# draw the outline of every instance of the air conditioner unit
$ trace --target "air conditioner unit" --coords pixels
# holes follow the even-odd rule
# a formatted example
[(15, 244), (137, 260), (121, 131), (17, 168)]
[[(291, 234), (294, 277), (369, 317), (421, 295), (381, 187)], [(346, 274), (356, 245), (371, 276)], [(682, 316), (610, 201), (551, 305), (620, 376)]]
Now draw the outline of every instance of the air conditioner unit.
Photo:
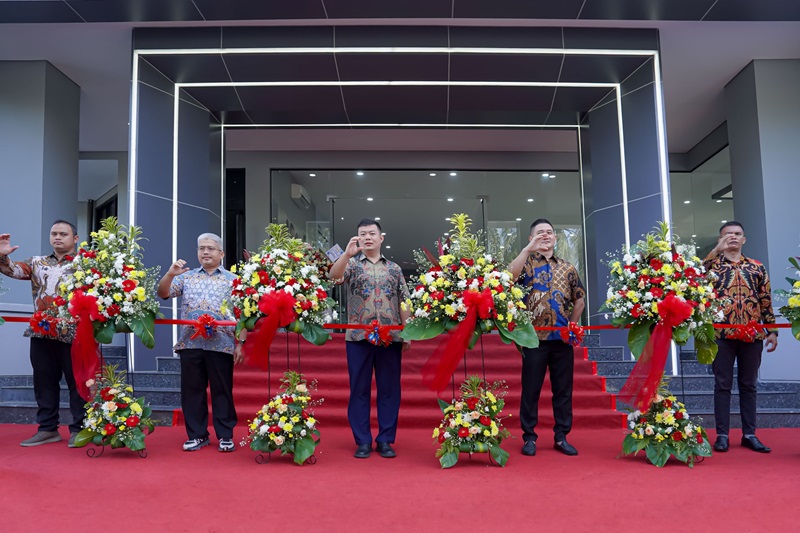
[(291, 197), (294, 202), (299, 206), (306, 209), (310, 209), (312, 205), (311, 198), (309, 193), (301, 184), (291, 183)]

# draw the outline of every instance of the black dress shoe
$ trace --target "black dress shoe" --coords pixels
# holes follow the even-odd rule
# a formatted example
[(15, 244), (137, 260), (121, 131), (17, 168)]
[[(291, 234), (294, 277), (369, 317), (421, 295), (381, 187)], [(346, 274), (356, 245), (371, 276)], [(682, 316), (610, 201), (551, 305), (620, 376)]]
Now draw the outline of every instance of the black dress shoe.
[(767, 453), (771, 452), (771, 449), (763, 444), (759, 440), (755, 435), (752, 435), (748, 437), (743, 437), (741, 442), (742, 446), (750, 449), (757, 452), (763, 453)]
[(573, 456), (578, 455), (577, 449), (570, 444), (564, 438), (559, 445), (559, 443), (554, 443), (554, 449), (555, 449), (569, 456)]
[(522, 454), (528, 456), (536, 456), (536, 441), (526, 441), (522, 448)]
[(371, 444), (362, 444), (357, 446), (356, 452), (354, 454), (354, 458), (364, 459), (369, 458), (372, 451)]
[(727, 435), (718, 435), (715, 441), (713, 446), (713, 450), (719, 452), (727, 452), (729, 448), (729, 441)]
[(376, 449), (381, 457), (388, 458), (392, 458), (396, 457), (396, 452), (392, 447), (390, 443), (382, 442), (378, 442), (376, 445)]

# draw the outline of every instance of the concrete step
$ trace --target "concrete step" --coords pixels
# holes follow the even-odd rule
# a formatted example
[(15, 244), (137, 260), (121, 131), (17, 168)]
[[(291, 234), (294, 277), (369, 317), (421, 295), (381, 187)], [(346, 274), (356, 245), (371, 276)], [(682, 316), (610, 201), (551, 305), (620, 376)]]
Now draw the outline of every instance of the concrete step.
[[(161, 388), (141, 387), (137, 386), (135, 390), (135, 397), (144, 397), (146, 401), (152, 405), (157, 405), (176, 406), (180, 405), (180, 388)], [(33, 388), (26, 386), (20, 386), (18, 387), (5, 387), (0, 390), (0, 403), (9, 402), (35, 403), (35, 397)], [(66, 404), (69, 400), (69, 391), (64, 385), (60, 392), (60, 402)]]
[[(759, 414), (762, 410), (775, 409), (794, 408), (798, 403), (798, 398), (796, 393), (792, 392), (770, 391), (759, 391), (757, 398), (757, 406)], [(686, 408), (690, 415), (694, 415), (695, 412), (702, 411), (704, 412), (713, 411), (714, 403), (714, 393), (711, 391), (701, 391), (687, 392), (685, 395), (678, 391), (673, 390), (672, 393), (680, 401), (685, 404)], [(738, 413), (739, 397), (738, 393), (732, 393), (731, 398), (731, 410), (735, 409)], [(625, 407), (621, 402), (617, 401), (617, 410), (626, 411)]]
[[(36, 424), (36, 413), (38, 408), (35, 402), (0, 402), (0, 423), (29, 424)], [(168, 426), (172, 424), (173, 414), (175, 407), (171, 406), (154, 405), (150, 404), (153, 411), (152, 418), (157, 425)], [(67, 426), (72, 419), (68, 404), (63, 402), (60, 404), (59, 415), (61, 425)]]
[[(800, 427), (800, 409), (796, 408), (770, 408), (768, 409), (759, 409), (757, 413), (757, 428), (796, 428)], [(702, 418), (702, 425), (707, 429), (715, 429), (715, 418), (713, 413), (713, 409), (709, 410), (702, 410), (690, 411), (691, 416)], [(738, 410), (731, 409), (730, 428), (741, 428), (741, 419)], [(741, 435), (731, 432), (731, 446), (738, 446)], [(768, 441), (765, 445), (769, 446)]]

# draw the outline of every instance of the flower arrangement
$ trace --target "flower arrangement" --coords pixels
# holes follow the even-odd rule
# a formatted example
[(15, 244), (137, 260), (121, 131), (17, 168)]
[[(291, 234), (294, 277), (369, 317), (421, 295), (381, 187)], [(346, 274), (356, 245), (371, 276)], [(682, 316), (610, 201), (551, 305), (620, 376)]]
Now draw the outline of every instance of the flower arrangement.
[(501, 412), (504, 406), (504, 397), (507, 391), (504, 380), (488, 384), (479, 376), (469, 376), (460, 387), (461, 397), (449, 403), (440, 399), (439, 401), (444, 417), (440, 424), (433, 432), (434, 443), (440, 447), (435, 454), (443, 468), (450, 468), (456, 464), (460, 453), (489, 453), (492, 460), (504, 467), (510, 455), (499, 446), (503, 440), (510, 437), (510, 432), (502, 424)]
[(637, 410), (631, 412), (627, 418), (630, 431), (623, 440), (622, 448), (625, 455), (635, 455), (643, 449), (649, 461), (659, 467), (663, 467), (671, 455), (692, 468), (699, 457), (710, 457), (712, 453), (705, 429), (696, 421), (691, 420), (683, 404), (667, 391), (666, 384), (663, 380), (658, 392), (645, 412)]
[(607, 298), (602, 310), (612, 313), (611, 323), (619, 327), (630, 325), (628, 341), (632, 354), (639, 356), (648, 342), (653, 326), (663, 319), (663, 314), (658, 311), (667, 298), (674, 298), (691, 306), (691, 313), (672, 328), (671, 338), (679, 345), (685, 344), (690, 337), (694, 337), (698, 360), (709, 365), (715, 357), (717, 348), (713, 323), (719, 314), (721, 304), (717, 299), (710, 276), (705, 270), (700, 259), (694, 255), (691, 247), (670, 242), (668, 224), (661, 222), (656, 231), (648, 233), (643, 240), (637, 242), (624, 251), (622, 258), (612, 259), (609, 264), (611, 270)]
[(307, 383), (301, 374), (288, 370), (281, 381), (281, 391), (257, 412), (255, 419), (250, 422), (248, 436), (241, 442), (242, 446), (249, 445), (252, 450), (268, 453), (279, 450), (282, 455), (291, 454), (295, 463), (301, 465), (312, 456), (320, 438), (320, 431), (316, 428), (317, 422), (309, 407), (321, 403), (321, 399), (312, 402), (311, 392), (316, 390), (316, 382)]
[(320, 255), (302, 241), (291, 237), (286, 226), (282, 224), (272, 224), (266, 228), (268, 237), (256, 253), (246, 261), (230, 268), (238, 277), (233, 280), (231, 301), (237, 322), (236, 335), (243, 329), (253, 330), (258, 320), (271, 316), (277, 321), (273, 328), (285, 327), (291, 331), (299, 333), (310, 342), (320, 345), (328, 340), (329, 336), (322, 325), (335, 319), (337, 314), (333, 310), (335, 302), (328, 294), (329, 281), (321, 275), (327, 267)]
[(91, 243), (82, 242), (77, 253), (72, 259), (73, 273), (65, 278), (59, 287), (60, 293), (54, 303), (62, 320), (75, 320), (83, 313), (91, 322), (95, 339), (101, 343), (111, 343), (115, 332), (133, 332), (149, 349), (154, 347), (154, 321), (159, 315), (159, 305), (156, 299), (155, 285), (158, 278), (158, 268), (145, 268), (142, 261), (141, 230), (135, 226), (128, 228), (118, 224), (116, 217), (110, 217), (102, 221), (101, 229), (91, 233)]
[(775, 292), (787, 298), (787, 304), (779, 308), (780, 313), (791, 323), (791, 328), (792, 334), (796, 339), (800, 340), (800, 257), (790, 257), (789, 260), (791, 267), (795, 272), (795, 277), (787, 277), (786, 279), (791, 286), (791, 291), (779, 290)]
[(97, 376), (97, 380), (92, 380), (89, 385), (93, 393), (93, 399), (85, 404), (87, 411), (82, 430), (76, 435), (75, 446), (82, 447), (90, 443), (100, 446), (109, 445), (113, 448), (126, 447), (133, 451), (145, 450), (145, 437), (154, 431), (154, 424), (150, 417), (153, 412), (143, 398), (135, 398), (132, 387), (126, 383), (126, 371), (117, 372), (117, 365), (105, 365)]

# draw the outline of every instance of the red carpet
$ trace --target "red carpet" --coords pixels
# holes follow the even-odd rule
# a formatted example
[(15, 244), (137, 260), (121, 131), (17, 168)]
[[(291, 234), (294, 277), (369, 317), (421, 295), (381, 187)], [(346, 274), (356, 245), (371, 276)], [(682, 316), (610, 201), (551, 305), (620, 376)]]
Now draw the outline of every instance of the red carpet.
[[(0, 530), (9, 533), (37, 531), (81, 532), (95, 530), (194, 532), (285, 531), (434, 531), (461, 530), (492, 531), (519, 530), (596, 532), (646, 529), (748, 532), (797, 531), (800, 517), (797, 501), (800, 429), (764, 429), (758, 436), (775, 451), (765, 456), (739, 447), (736, 433), (730, 453), (718, 454), (692, 469), (671, 461), (663, 470), (648, 465), (643, 458), (618, 458), (623, 429), (587, 431), (578, 426), (570, 436), (581, 455), (568, 458), (543, 444), (536, 458), (519, 454), (520, 439), (509, 441), (505, 447), (512, 455), (506, 468), (489, 466), (485, 455), (463, 460), (450, 470), (440, 471), (428, 430), (400, 430), (396, 447), (399, 457), (389, 460), (374, 455), (366, 460), (354, 460), (350, 430), (324, 428), (317, 464), (298, 467), (289, 458), (274, 456), (266, 466), (254, 463), (254, 453), (245, 448), (223, 455), (210, 446), (192, 454), (179, 450), (185, 436), (181, 427), (159, 428), (148, 440), (149, 457), (142, 459), (127, 450), (107, 450), (101, 458), (89, 459), (83, 449), (68, 449), (65, 442), (24, 449), (17, 444), (35, 431), (32, 425), (0, 425)], [(238, 427), (236, 439), (244, 435), (244, 427)]]
[[(249, 421), (268, 399), (268, 382), (272, 395), (276, 393), (279, 380), (287, 366), (294, 370), (298, 370), (298, 347), (299, 351), (299, 368), (309, 380), (317, 380), (320, 385), (315, 397), (325, 398), (323, 404), (315, 409), (315, 415), (324, 428), (349, 427), (346, 416), (349, 386), (343, 334), (335, 334), (334, 340), (321, 347), (316, 347), (302, 340), (298, 346), (296, 333), (287, 337), (283, 334), (275, 338), (271, 353), (271, 381), (266, 372), (242, 366), (236, 367), (234, 376), (234, 396), (240, 425)], [(614, 411), (615, 398), (605, 391), (605, 379), (597, 376), (594, 363), (585, 359), (585, 349), (579, 348), (576, 352), (573, 404), (574, 410), (574, 428), (591, 429), (624, 427), (624, 415)], [(399, 428), (433, 428), (442, 416), (436, 400), (436, 394), (423, 386), (419, 370), (442, 339), (428, 341), (413, 342), (412, 349), (403, 354), (402, 385), (402, 397), (399, 424)], [(483, 347), (486, 378), (490, 381), (505, 379), (508, 386), (504, 415), (514, 415), (505, 423), (513, 432), (519, 429), (518, 417), (521, 385), (521, 356), (513, 346), (503, 344), (498, 335), (483, 335)], [(546, 436), (553, 424), (549, 378), (545, 383), (540, 401), (540, 435)], [(465, 356), (467, 373), (483, 375), (480, 343)], [(456, 388), (465, 377), (463, 362), (456, 374)], [(452, 387), (442, 393), (443, 399), (450, 400), (453, 396)], [(179, 410), (176, 416), (176, 423), (182, 423)], [(373, 390), (373, 420), (376, 417)]]

